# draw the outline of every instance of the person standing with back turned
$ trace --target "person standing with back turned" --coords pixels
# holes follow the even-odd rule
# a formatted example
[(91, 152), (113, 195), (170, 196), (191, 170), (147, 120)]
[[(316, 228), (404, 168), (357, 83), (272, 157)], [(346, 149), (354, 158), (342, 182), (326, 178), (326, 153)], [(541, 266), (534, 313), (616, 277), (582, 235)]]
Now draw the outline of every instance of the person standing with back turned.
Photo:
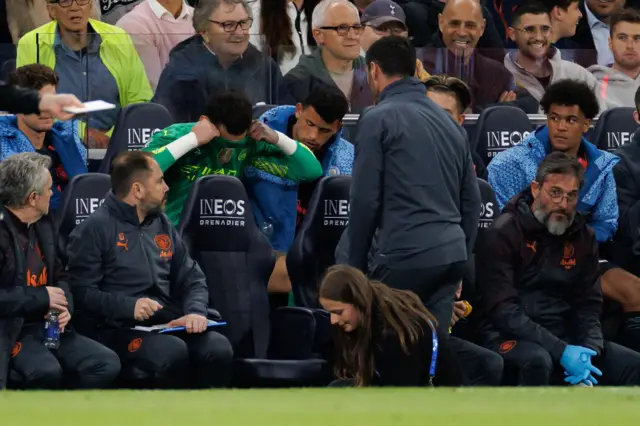
[(350, 198), (349, 251), (349, 265), (367, 271), (367, 258), (374, 233), (377, 229), (377, 251), (370, 274), (373, 279), (382, 281), (391, 287), (415, 292), (435, 317), (444, 331), (451, 321), (455, 291), (465, 271), (466, 260), (474, 245), (480, 212), (481, 200), (469, 147), (461, 127), (440, 107), (427, 98), (425, 86), (415, 77), (416, 51), (405, 37), (391, 36), (376, 41), (367, 51), (366, 58), (368, 81), (377, 105), (361, 115), (354, 140), (355, 158)]

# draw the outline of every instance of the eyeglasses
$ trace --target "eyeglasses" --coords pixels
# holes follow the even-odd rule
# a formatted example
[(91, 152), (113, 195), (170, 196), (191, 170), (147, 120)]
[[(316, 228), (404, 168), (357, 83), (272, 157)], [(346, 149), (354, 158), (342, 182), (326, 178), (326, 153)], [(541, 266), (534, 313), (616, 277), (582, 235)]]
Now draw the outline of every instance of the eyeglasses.
[(365, 26), (361, 24), (356, 24), (354, 25), (350, 25), (328, 26), (320, 27), (320, 29), (327, 30), (332, 30), (336, 32), (340, 36), (347, 36), (350, 30), (352, 29), (356, 35), (360, 35), (364, 33)]
[(518, 28), (512, 27), (514, 30), (522, 32), (526, 34), (526, 35), (533, 36), (537, 34), (540, 31), (542, 35), (546, 35), (545, 36), (549, 34), (551, 30), (551, 26), (542, 25), (544, 26), (529, 26), (522, 28)]
[(547, 194), (551, 200), (554, 204), (561, 204), (564, 198), (568, 202), (566, 203), (571, 205), (576, 203), (578, 199), (578, 193), (574, 192), (566, 194), (559, 190), (553, 189), (549, 191), (543, 187), (543, 189)]
[(386, 36), (390, 35), (399, 36), (404, 36), (407, 34), (407, 30), (403, 28), (398, 27), (386, 28), (377, 28), (373, 26), (369, 25), (373, 30), (376, 33), (380, 35)]
[(249, 18), (244, 20), (238, 21), (228, 21), (222, 22), (211, 20), (209, 18), (209, 22), (214, 23), (222, 27), (224, 31), (228, 33), (232, 33), (236, 31), (239, 26), (243, 30), (249, 30), (253, 22), (253, 18)]
[(72, 5), (74, 1), (80, 6), (84, 6), (90, 3), (92, 1), (90, 0), (49, 0), (47, 1), (51, 4), (58, 4), (62, 7), (66, 8), (71, 6)]

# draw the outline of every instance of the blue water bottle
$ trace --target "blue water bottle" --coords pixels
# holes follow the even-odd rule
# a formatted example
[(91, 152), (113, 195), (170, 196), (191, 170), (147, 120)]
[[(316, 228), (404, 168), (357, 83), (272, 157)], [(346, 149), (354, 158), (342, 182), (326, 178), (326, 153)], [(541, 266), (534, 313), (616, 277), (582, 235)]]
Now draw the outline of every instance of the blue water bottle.
[(58, 349), (60, 344), (59, 312), (55, 309), (51, 309), (48, 314), (45, 324), (44, 337), (44, 344), (47, 349), (54, 350)]

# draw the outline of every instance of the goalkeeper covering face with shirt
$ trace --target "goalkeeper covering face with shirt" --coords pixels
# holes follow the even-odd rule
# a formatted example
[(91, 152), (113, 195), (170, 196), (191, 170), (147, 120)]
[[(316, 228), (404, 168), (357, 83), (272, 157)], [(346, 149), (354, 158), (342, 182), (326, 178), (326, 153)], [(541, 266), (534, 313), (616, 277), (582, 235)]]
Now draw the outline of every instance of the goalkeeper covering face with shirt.
[(225, 174), (241, 178), (245, 166), (251, 164), (272, 174), (298, 182), (303, 181), (313, 181), (322, 175), (322, 168), (314, 155), (308, 148), (285, 135), (271, 129), (265, 124), (252, 120), (252, 105), (243, 94), (235, 92), (224, 92), (211, 96), (204, 114), (197, 123), (185, 123), (175, 124), (154, 135), (143, 150), (153, 153), (164, 174), (169, 189), (166, 207), (166, 213), (174, 225), (178, 224), (180, 216), (191, 186), (199, 177), (214, 174)]

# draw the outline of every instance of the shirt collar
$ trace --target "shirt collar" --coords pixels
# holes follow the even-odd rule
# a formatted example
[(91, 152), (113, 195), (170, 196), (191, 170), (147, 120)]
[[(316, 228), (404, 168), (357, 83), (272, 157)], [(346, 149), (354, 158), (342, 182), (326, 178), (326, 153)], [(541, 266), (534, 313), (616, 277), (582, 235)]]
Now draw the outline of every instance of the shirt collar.
[(608, 26), (597, 18), (592, 12), (587, 5), (585, 8), (587, 17), (587, 21), (589, 25), (590, 28), (592, 29), (597, 26), (601, 25), (607, 27), (608, 29)]
[[(88, 38), (87, 51), (90, 53), (94, 53), (98, 52), (101, 44), (102, 40), (99, 34), (92, 28), (90, 22), (88, 25), (88, 32), (87, 36)], [(63, 44), (61, 40), (59, 25), (56, 25), (56, 29), (54, 41), (54, 48), (58, 46), (70, 51), (69, 47)]]
[(148, 0), (148, 3), (153, 12), (157, 17), (158, 19), (162, 19), (166, 15), (177, 21), (187, 20), (192, 17), (193, 13), (193, 8), (183, 1), (182, 8), (181, 12), (178, 18), (174, 18), (172, 14), (163, 6), (156, 0)]

